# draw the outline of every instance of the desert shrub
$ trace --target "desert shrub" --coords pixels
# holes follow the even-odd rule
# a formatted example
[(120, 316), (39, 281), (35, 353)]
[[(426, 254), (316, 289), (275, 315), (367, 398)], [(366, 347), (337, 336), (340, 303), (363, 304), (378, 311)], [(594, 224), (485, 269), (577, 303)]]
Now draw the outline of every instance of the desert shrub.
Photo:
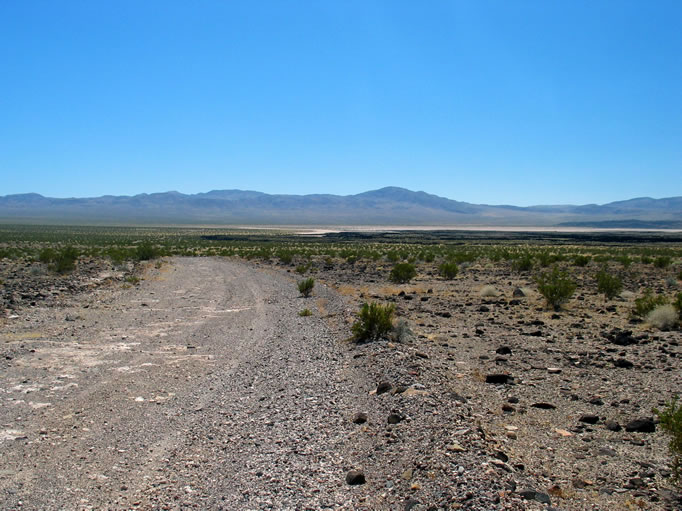
[(128, 283), (135, 285), (139, 283), (140, 282), (140, 278), (134, 275), (131, 275), (127, 277), (126, 276), (125, 281)]
[(668, 330), (676, 326), (679, 320), (679, 314), (676, 308), (671, 304), (665, 304), (657, 307), (647, 314), (646, 319), (649, 324), (661, 330)]
[(627, 255), (623, 255), (616, 258), (615, 259), (616, 261), (621, 263), (622, 264), (624, 268), (628, 268), (632, 263), (633, 262), (631, 258)]
[(458, 273), (459, 269), (455, 262), (443, 262), (439, 267), (439, 271), (441, 276), (448, 280), (453, 280)]
[(307, 308), (300, 311), (299, 311), (298, 315), (302, 317), (307, 317), (312, 316), (312, 312), (308, 309)]
[(635, 305), (633, 311), (633, 315), (640, 317), (644, 317), (647, 315), (657, 307), (666, 304), (668, 301), (666, 297), (661, 295), (654, 295), (650, 289), (647, 289), (642, 297), (635, 299)]
[(621, 279), (617, 276), (609, 273), (606, 268), (602, 268), (596, 275), (598, 292), (604, 295), (607, 300), (611, 300), (620, 294), (623, 289), (623, 284)]
[(416, 276), (416, 270), (414, 265), (409, 263), (397, 263), (393, 268), (390, 273), (390, 281), (397, 283), (406, 283)]
[(395, 304), (382, 305), (374, 302), (369, 304), (364, 303), (361, 308), (358, 319), (352, 326), (355, 342), (376, 340), (387, 335), (392, 330), (392, 321), (395, 310)]
[(285, 250), (281, 250), (276, 253), (276, 257), (279, 259), (282, 264), (291, 264), (293, 260), (293, 254), (289, 251)]
[(296, 272), (302, 275), (306, 273), (308, 270), (310, 266), (307, 264), (303, 265), (298, 265), (295, 269)]
[(408, 321), (404, 319), (400, 319), (397, 323), (393, 329), (393, 337), (395, 341), (403, 343), (412, 341), (415, 337), (414, 333), (410, 327)]
[(541, 274), (536, 280), (540, 294), (544, 297), (548, 305), (555, 310), (559, 310), (563, 304), (569, 300), (577, 288), (576, 284), (566, 273), (555, 266), (551, 271)]
[(657, 415), (660, 422), (660, 427), (670, 436), (669, 449), (672, 459), (672, 466), (674, 478), (678, 483), (682, 480), (682, 404), (678, 404), (678, 397), (676, 396), (671, 401), (666, 404), (666, 408), (661, 411), (654, 409), (654, 413)]
[(511, 266), (513, 271), (518, 272), (526, 272), (532, 270), (533, 266), (533, 259), (529, 254), (525, 254), (513, 261)]
[(159, 256), (159, 250), (155, 247), (149, 243), (143, 243), (138, 245), (135, 251), (135, 258), (139, 261), (143, 261), (155, 259)]
[(56, 256), (56, 251), (52, 248), (47, 247), (41, 250), (38, 257), (38, 260), (43, 263), (51, 263), (55, 260)]
[(654, 261), (654, 266), (657, 268), (661, 269), (665, 268), (670, 265), (671, 261), (671, 257), (667, 256), (658, 256)]
[(673, 305), (676, 309), (677, 310), (680, 317), (682, 320), (682, 292), (681, 292), (677, 294), (673, 303)]
[(682, 281), (682, 271), (680, 271), (677, 276), (677, 279)]
[(421, 256), (422, 260), (428, 263), (430, 263), (434, 261), (435, 259), (435, 254), (434, 254), (431, 252), (426, 252)]
[(495, 287), (491, 285), (484, 285), (479, 291), (479, 295), (482, 297), (495, 297), (499, 294), (498, 293)]
[(399, 261), (400, 259), (400, 255), (395, 251), (389, 251), (386, 255), (387, 260), (390, 262), (395, 263)]
[(590, 256), (582, 255), (578, 255), (573, 258), (573, 264), (576, 266), (581, 267), (585, 267), (590, 262), (591, 258)]
[(73, 247), (64, 247), (56, 253), (52, 262), (52, 268), (59, 273), (66, 273), (71, 271), (75, 268), (75, 264), (79, 256), (78, 250)]
[(309, 297), (312, 292), (314, 285), (314, 278), (308, 278), (298, 282), (298, 291), (305, 297)]
[(642, 264), (651, 264), (653, 261), (653, 259), (649, 256), (644, 255), (643, 257), (642, 255), (640, 260)]

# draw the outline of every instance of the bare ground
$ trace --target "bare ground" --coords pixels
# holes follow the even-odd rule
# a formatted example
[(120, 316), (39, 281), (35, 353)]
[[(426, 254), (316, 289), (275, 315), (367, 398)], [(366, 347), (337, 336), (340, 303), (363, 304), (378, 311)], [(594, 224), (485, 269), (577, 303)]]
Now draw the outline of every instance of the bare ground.
[[(635, 324), (636, 345), (615, 347), (604, 335), (624, 323), (625, 300), (608, 307), (589, 294), (556, 318), (532, 295), (512, 302), (512, 288), (529, 282), (489, 268), (472, 268), (451, 283), (426, 272), (411, 285), (386, 287), (384, 269), (349, 266), (319, 271), (313, 298), (299, 298), (293, 277), (281, 268), (212, 258), (177, 258), (159, 268), (149, 267), (141, 284), (124, 290), (118, 285), (78, 293), (54, 306), (18, 306), (1, 325), (0, 432), (0, 507), (6, 509), (467, 509), (548, 509), (547, 497), (557, 509), (677, 509), (680, 498), (670, 488), (666, 439), (661, 433), (610, 431), (605, 424), (610, 420), (622, 426), (632, 419), (651, 415), (651, 408), (680, 389), (680, 331), (657, 333)], [(386, 341), (358, 346), (344, 341), (358, 304), (367, 299), (396, 301), (401, 316), (410, 319), (415, 336), (400, 343)], [(366, 484), (347, 485), (346, 476), (351, 468), (364, 472)], [(484, 378), (495, 372), (514, 377), (509, 384), (488, 384)], [(497, 286), (497, 298), (479, 296), (483, 284)], [(614, 367), (617, 357), (634, 361), (631, 369)], [(357, 412), (366, 412), (368, 421), (358, 425), (351, 420)], [(596, 425), (579, 421), (584, 413), (597, 416)], [(376, 393), (379, 382), (391, 384), (389, 392)], [(314, 312), (310, 318), (297, 315), (305, 307)], [(496, 353), (504, 345), (511, 353)]]

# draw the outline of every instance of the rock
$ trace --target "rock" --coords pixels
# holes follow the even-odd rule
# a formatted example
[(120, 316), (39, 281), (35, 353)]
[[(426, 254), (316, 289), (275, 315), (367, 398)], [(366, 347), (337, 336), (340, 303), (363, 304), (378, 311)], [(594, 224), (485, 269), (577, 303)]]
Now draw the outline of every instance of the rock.
[(363, 424), (367, 422), (368, 418), (368, 414), (364, 412), (357, 412), (353, 417), (352, 422), (356, 424)]
[(401, 478), (404, 480), (408, 481), (412, 479), (413, 475), (413, 469), (411, 468), (409, 468), (402, 473)]
[(447, 445), (447, 450), (451, 452), (465, 452), (466, 450), (465, 448), (461, 446), (458, 442), (453, 442), (453, 443), (448, 446)]
[(539, 402), (531, 404), (531, 407), (542, 409), (548, 409), (546, 410), (556, 409), (556, 406), (552, 404), (544, 402)]
[(520, 288), (518, 287), (513, 290), (513, 297), (519, 298), (524, 297), (526, 297), (526, 293)]
[(599, 421), (599, 417), (597, 415), (591, 414), (584, 414), (579, 417), (579, 422), (581, 422), (589, 424), (595, 424)]
[(550, 495), (531, 489), (520, 490), (519, 495), (526, 500), (534, 500), (541, 503), (550, 504), (551, 502)]
[(563, 371), (562, 370), (561, 368), (553, 367), (548, 367), (547, 370), (549, 374), (559, 374)]
[(652, 417), (645, 417), (631, 421), (625, 425), (625, 430), (628, 432), (640, 432), (651, 433), (655, 432), (655, 423)]
[(419, 505), (420, 502), (417, 500), (412, 498), (408, 498), (404, 503), (404, 508), (403, 506), (404, 511), (410, 511), (414, 508)]
[(404, 420), (405, 417), (398, 413), (392, 413), (388, 416), (387, 420), (389, 424), (397, 424)]
[(558, 428), (556, 428), (555, 431), (557, 434), (563, 437), (570, 437), (574, 434), (566, 430)]
[(388, 382), (383, 382), (379, 383), (376, 390), (376, 394), (379, 395), (387, 392), (391, 390), (392, 389), (392, 385)]
[(425, 359), (429, 359), (429, 355), (423, 352), (419, 351), (418, 351), (414, 353), (417, 358)]
[(602, 447), (598, 449), (597, 454), (597, 455), (604, 456), (609, 456), (613, 457), (617, 456), (617, 452), (613, 449), (608, 447)]
[(611, 420), (610, 420), (605, 423), (605, 428), (610, 431), (617, 432), (622, 430), (622, 428), (618, 422)]
[(478, 311), (481, 312), (490, 312), (490, 311), (489, 307), (483, 305), (479, 307)]
[(513, 377), (507, 374), (497, 373), (494, 373), (486, 375), (486, 383), (495, 384), (508, 384), (513, 382)]
[(363, 472), (358, 470), (350, 470), (346, 475), (346, 483), (349, 485), (358, 485), (365, 484), (366, 480)]
[(615, 367), (624, 368), (631, 368), (634, 366), (633, 362), (623, 358), (620, 358), (613, 361), (613, 363)]
[(511, 355), (512, 353), (512, 351), (510, 347), (506, 346), (500, 346), (500, 347), (496, 349), (496, 353), (500, 355)]

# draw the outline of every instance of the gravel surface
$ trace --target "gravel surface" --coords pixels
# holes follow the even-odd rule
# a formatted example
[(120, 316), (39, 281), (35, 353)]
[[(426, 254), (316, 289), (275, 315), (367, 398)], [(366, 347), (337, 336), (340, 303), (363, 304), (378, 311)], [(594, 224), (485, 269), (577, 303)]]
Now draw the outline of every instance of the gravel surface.
[[(316, 284), (311, 298), (299, 297), (291, 267), (214, 258), (175, 258), (160, 265), (148, 265), (140, 285), (83, 285), (70, 294), (66, 286), (55, 303), (18, 304), (0, 322), (0, 369), (0, 509), (365, 509), (370, 510), (677, 509), (680, 497), (668, 490), (666, 439), (660, 433), (612, 431), (606, 425), (650, 415), (650, 389), (657, 388), (659, 402), (680, 386), (680, 332), (642, 333), (635, 346), (613, 348), (608, 337), (621, 311), (595, 312), (595, 297), (587, 295), (579, 306), (553, 318), (532, 296), (512, 297), (513, 288), (529, 283), (486, 268), (470, 268), (453, 283), (422, 273), (414, 284), (386, 287), (384, 269), (347, 265), (315, 270)], [(361, 345), (347, 341), (359, 302), (369, 299), (396, 302), (400, 317), (409, 319), (413, 335)], [(631, 370), (610, 363), (616, 355), (635, 361)], [(479, 290), (485, 284), (497, 286), (497, 297), (480, 297)], [(312, 316), (298, 315), (306, 307)]]

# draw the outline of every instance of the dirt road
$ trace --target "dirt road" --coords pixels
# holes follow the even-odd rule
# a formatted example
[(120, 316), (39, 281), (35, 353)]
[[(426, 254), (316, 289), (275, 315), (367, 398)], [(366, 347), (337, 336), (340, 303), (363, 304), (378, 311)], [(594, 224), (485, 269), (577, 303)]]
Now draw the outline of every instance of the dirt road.
[[(299, 298), (293, 277), (221, 259), (190, 258), (176, 260), (150, 272), (140, 286), (125, 290), (106, 290), (90, 296), (68, 310), (43, 308), (12, 319), (2, 330), (2, 342), (15, 348), (4, 362), (0, 386), (0, 509), (200, 508), (235, 509), (352, 507), (351, 500), (358, 497), (345, 483), (344, 476), (365, 450), (353, 434), (352, 413), (362, 407), (371, 383), (347, 362), (352, 357), (338, 340), (344, 327), (342, 301), (319, 284), (312, 299)], [(306, 307), (313, 311), (313, 317), (300, 317), (297, 313)]]

